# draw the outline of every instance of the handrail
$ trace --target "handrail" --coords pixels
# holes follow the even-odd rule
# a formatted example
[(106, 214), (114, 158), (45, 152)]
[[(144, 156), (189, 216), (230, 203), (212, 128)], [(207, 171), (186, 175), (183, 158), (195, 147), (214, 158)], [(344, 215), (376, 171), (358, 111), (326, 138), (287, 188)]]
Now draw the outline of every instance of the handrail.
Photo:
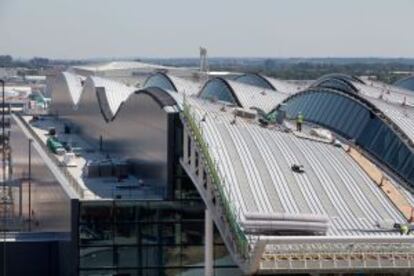
[(195, 121), (194, 117), (191, 113), (190, 106), (184, 101), (182, 114), (183, 114), (192, 132), (194, 138), (200, 149), (206, 165), (207, 165), (213, 184), (217, 189), (220, 195), (219, 199), (221, 203), (224, 208), (224, 214), (227, 221), (230, 227), (230, 229), (236, 239), (236, 247), (239, 254), (245, 258), (247, 257), (248, 249), (248, 242), (247, 238), (236, 219), (235, 215), (233, 211), (235, 209), (233, 205), (229, 201), (222, 184), (218, 169), (216, 167), (216, 163), (209, 153), (208, 146), (203, 137), (202, 132), (200, 128)]

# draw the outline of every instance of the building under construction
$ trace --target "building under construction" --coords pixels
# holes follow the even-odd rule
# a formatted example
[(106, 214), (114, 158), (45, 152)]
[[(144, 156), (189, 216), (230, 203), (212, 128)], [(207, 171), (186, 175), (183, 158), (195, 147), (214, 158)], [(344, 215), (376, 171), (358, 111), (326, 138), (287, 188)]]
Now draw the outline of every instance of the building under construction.
[[(29, 181), (35, 190), (27, 207), (25, 189), (20, 193), (22, 230), (14, 233), (10, 246), (22, 239), (40, 241), (48, 246), (49, 266), (45, 265), (45, 273), (67, 275), (214, 275), (330, 273), (412, 273), (414, 265), (414, 237), (410, 232), (414, 218), (414, 94), (403, 88), (340, 74), (327, 75), (307, 85), (251, 74), (225, 74), (219, 77), (192, 69), (149, 66), (137, 63), (114, 63), (69, 69), (49, 80), (52, 101), (48, 115), (36, 116), (15, 112), (11, 116), (17, 159), (26, 155), (30, 143), (31, 161), (16, 161), (15, 179)], [(296, 128), (299, 113), (305, 119), (300, 131)], [(31, 168), (29, 178), (26, 170), (27, 165)]]

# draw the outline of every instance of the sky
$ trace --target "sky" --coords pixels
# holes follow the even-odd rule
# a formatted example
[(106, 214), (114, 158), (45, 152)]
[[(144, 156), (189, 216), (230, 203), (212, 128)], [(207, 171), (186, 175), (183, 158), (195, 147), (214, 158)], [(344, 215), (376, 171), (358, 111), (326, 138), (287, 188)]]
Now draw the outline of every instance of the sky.
[(116, 58), (137, 57), (161, 58), (188, 57), (197, 57), (199, 45), (206, 47), (210, 57), (391, 57), (414, 57), (414, 0), (209, 0), (205, 1), (191, 0), (0, 0), (0, 54), (10, 54), (16, 57), (29, 58), (35, 56), (54, 58), (74, 58), (78, 59), (108, 57)]

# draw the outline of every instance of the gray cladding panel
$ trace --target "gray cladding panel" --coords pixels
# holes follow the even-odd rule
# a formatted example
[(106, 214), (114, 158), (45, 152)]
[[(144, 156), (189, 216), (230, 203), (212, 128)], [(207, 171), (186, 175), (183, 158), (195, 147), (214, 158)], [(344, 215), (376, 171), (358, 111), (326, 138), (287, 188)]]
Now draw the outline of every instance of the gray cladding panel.
[(116, 154), (126, 158), (133, 162), (137, 175), (141, 175), (144, 177), (155, 178), (160, 185), (165, 185), (167, 181), (168, 143), (168, 115), (149, 95), (143, 94), (134, 94), (123, 106), (114, 121), (108, 124), (103, 137), (105, 150)]

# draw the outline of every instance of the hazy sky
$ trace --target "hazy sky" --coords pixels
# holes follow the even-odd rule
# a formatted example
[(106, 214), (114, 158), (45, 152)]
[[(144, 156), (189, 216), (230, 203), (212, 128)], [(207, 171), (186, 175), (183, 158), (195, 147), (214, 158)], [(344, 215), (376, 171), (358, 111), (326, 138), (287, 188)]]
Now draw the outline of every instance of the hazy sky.
[(209, 0), (203, 1), (191, 0), (9, 0), (0, 0), (0, 54), (8, 53), (18, 57), (44, 56), (54, 58), (129, 57), (194, 57), (198, 55), (198, 47), (202, 45), (208, 48), (210, 56), (262, 57), (332, 57), (336, 56), (349, 57), (369, 56), (386, 57), (414, 57), (414, 0)]

